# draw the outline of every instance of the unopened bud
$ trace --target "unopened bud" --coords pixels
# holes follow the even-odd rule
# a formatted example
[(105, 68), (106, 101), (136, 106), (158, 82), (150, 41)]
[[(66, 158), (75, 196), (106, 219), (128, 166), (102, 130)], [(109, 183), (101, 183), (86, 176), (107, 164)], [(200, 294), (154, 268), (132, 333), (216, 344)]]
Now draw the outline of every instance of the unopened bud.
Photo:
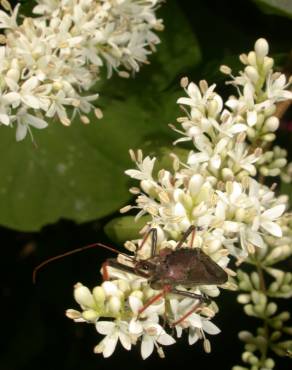
[(110, 312), (111, 313), (115, 315), (118, 314), (121, 308), (121, 302), (119, 298), (115, 296), (111, 296), (108, 303), (108, 308)]
[(240, 54), (239, 58), (242, 63), (246, 65), (247, 63), (248, 65), (248, 58), (246, 54), (244, 53), (242, 54)]
[(259, 77), (259, 76), (258, 72), (256, 68), (252, 66), (248, 66), (245, 68), (245, 72), (246, 74), (252, 82), (256, 83), (258, 81)]
[(87, 321), (94, 321), (99, 317), (98, 313), (94, 310), (90, 309), (91, 310), (86, 310), (82, 313), (82, 317)]
[(268, 57), (264, 57), (263, 67), (262, 67), (265, 74), (266, 72), (266, 74), (273, 68), (274, 62), (273, 58)]
[(267, 130), (271, 132), (274, 132), (278, 129), (279, 125), (279, 119), (277, 117), (273, 116), (271, 117), (270, 117), (266, 120), (264, 125), (266, 129)]
[(255, 52), (252, 51), (248, 53), (247, 58), (249, 64), (253, 66), (256, 66), (257, 62), (256, 61), (256, 56)]
[(256, 54), (257, 57), (259, 61), (262, 61), (264, 57), (268, 55), (269, 50), (269, 46), (267, 40), (263, 38), (259, 38), (255, 43), (254, 47)]
[(103, 305), (105, 300), (105, 294), (104, 289), (100, 286), (98, 286), (93, 289), (93, 296), (95, 301), (97, 305)]
[(234, 178), (234, 174), (232, 170), (229, 168), (223, 168), (222, 171), (222, 176), (225, 181), (228, 180), (232, 180)]
[(263, 141), (270, 142), (274, 141), (276, 137), (275, 134), (271, 133), (269, 133), (264, 135), (263, 134), (262, 139)]
[(91, 307), (89, 308), (95, 307), (95, 303), (92, 295), (89, 289), (81, 284), (82, 283), (77, 283), (75, 286), (74, 293), (74, 297), (75, 299), (81, 306), (86, 307)]

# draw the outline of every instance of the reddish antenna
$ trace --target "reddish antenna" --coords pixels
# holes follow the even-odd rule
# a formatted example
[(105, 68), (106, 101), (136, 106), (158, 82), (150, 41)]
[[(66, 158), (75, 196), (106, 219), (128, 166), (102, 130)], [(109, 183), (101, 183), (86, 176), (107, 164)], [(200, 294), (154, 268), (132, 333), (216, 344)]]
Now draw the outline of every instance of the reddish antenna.
[(44, 261), (34, 268), (33, 273), (32, 280), (34, 285), (36, 282), (36, 278), (38, 271), (44, 267), (46, 265), (54, 261), (73, 254), (92, 248), (99, 246), (105, 249), (107, 249), (113, 252), (124, 255), (125, 256), (130, 259), (134, 258), (122, 252), (121, 252), (116, 249), (101, 243), (94, 243), (89, 245), (72, 250), (56, 256), (50, 258)]

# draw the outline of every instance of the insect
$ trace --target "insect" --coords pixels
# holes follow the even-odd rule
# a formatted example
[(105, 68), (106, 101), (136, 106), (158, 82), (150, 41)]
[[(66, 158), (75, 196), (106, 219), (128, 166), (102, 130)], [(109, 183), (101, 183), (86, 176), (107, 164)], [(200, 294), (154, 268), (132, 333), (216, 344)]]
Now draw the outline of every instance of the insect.
[(167, 293), (171, 293), (192, 298), (200, 301), (194, 307), (181, 318), (171, 325), (176, 325), (182, 321), (199, 307), (203, 302), (209, 303), (210, 299), (203, 295), (198, 294), (185, 290), (177, 289), (177, 286), (182, 285), (185, 287), (192, 287), (198, 285), (219, 285), (223, 284), (227, 281), (228, 277), (227, 273), (215, 262), (199, 248), (184, 247), (188, 237), (192, 236), (191, 246), (193, 242), (196, 230), (196, 226), (190, 226), (185, 233), (174, 249), (166, 247), (162, 249), (156, 255), (157, 245), (157, 231), (154, 227), (148, 231), (136, 252), (143, 247), (148, 237), (152, 234), (151, 256), (147, 259), (138, 261), (133, 260), (133, 267), (127, 266), (119, 262), (115, 259), (108, 259), (103, 266), (103, 274), (105, 279), (109, 277), (107, 267), (111, 266), (146, 278), (153, 289), (162, 290), (161, 292), (149, 300), (139, 311), (140, 314), (148, 307)]
[[(153, 289), (162, 291), (153, 297), (140, 309), (139, 314), (152, 304), (169, 293), (192, 298), (198, 301), (189, 312), (172, 324), (174, 326), (181, 322), (204, 303), (209, 303), (210, 299), (203, 295), (176, 288), (182, 285), (187, 288), (193, 287), (197, 285), (219, 285), (223, 284), (227, 281), (228, 277), (227, 273), (215, 262), (199, 248), (191, 248), (186, 245), (187, 240), (191, 235), (191, 246), (195, 238), (196, 226), (190, 226), (179, 241), (174, 249), (166, 247), (161, 249), (157, 252), (157, 229), (151, 228), (145, 235), (134, 256), (130, 256), (103, 244), (97, 243), (62, 254), (45, 261), (35, 268), (33, 276), (34, 282), (37, 271), (49, 262), (86, 249), (98, 246), (102, 247), (123, 255), (130, 261), (132, 266), (119, 262), (116, 258), (109, 258), (102, 264), (103, 280), (109, 280), (110, 275), (107, 267), (112, 267), (146, 278), (149, 284)], [(150, 236), (152, 240), (151, 245), (151, 253), (149, 259), (137, 260), (137, 252), (143, 247)]]

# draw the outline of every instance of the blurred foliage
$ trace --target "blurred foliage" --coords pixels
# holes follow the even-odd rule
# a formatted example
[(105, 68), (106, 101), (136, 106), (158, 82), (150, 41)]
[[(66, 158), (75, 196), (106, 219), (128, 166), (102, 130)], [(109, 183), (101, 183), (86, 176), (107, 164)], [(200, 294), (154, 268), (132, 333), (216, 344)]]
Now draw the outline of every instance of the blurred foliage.
[(273, 14), (287, 17), (292, 18), (292, 4), (291, 0), (251, 0), (254, 1), (257, 5), (264, 13), (269, 14)]

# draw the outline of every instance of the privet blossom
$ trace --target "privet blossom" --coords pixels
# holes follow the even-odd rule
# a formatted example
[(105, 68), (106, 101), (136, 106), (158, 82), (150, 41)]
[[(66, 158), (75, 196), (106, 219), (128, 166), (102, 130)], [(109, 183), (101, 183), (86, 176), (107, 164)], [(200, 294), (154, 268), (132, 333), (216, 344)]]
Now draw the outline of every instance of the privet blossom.
[(8, 3), (4, 2), (8, 12), (0, 11), (0, 28), (6, 30), (1, 37), (0, 58), (0, 124), (7, 126), (16, 126), (16, 137), (18, 141), (24, 139), (31, 126), (40, 129), (47, 127), (50, 119), (55, 118), (65, 126), (69, 126), (76, 115), (80, 115), (81, 121), (85, 124), (89, 123), (88, 113), (93, 109), (97, 118), (102, 118), (102, 111), (93, 105), (99, 94), (90, 94), (90, 89), (100, 77), (102, 67), (106, 66), (110, 78), (114, 69), (121, 77), (129, 77), (131, 73), (138, 72), (142, 64), (148, 63), (148, 55), (152, 53), (160, 40), (154, 32), (163, 29), (162, 21), (156, 18), (155, 12), (160, 0), (97, 0), (37, 0), (37, 5), (33, 8), (34, 18), (25, 17), (18, 21), (19, 4), (12, 10)]
[[(179, 321), (198, 301), (178, 295), (166, 293), (139, 314), (139, 310), (160, 291), (153, 290), (145, 278), (109, 266), (110, 281), (105, 281), (91, 291), (79, 282), (74, 289), (74, 295), (82, 311), (68, 310), (66, 315), (77, 322), (82, 321), (93, 323), (98, 333), (105, 336), (93, 351), (108, 358), (114, 351), (118, 342), (127, 350), (138, 343), (141, 347), (141, 355), (144, 360), (156, 349), (161, 358), (165, 356), (162, 347), (171, 345), (186, 332), (190, 346), (202, 339), (205, 352), (211, 351), (210, 335), (216, 335), (221, 331), (212, 321), (219, 308), (213, 299), (220, 294), (220, 289), (236, 289), (233, 271), (227, 266), (231, 258), (235, 258), (239, 264), (260, 250), (262, 255), (272, 253), (273, 248), (291, 249), (292, 239), (287, 223), (291, 216), (287, 211), (287, 196), (276, 196), (273, 187), (269, 188), (258, 181), (264, 166), (267, 175), (273, 176), (280, 175), (270, 167), (271, 157), (262, 157), (266, 145), (274, 140), (279, 121), (275, 115), (276, 103), (292, 98), (292, 93), (287, 90), (288, 84), (284, 75), (273, 71), (273, 59), (268, 56), (268, 42), (264, 39), (258, 39), (255, 44), (254, 50), (239, 57), (245, 68), (233, 77), (230, 67), (222, 66), (221, 70), (232, 78), (228, 83), (235, 86), (237, 95), (232, 96), (225, 102), (215, 90), (215, 85), (208, 86), (207, 81), (201, 81), (198, 85), (184, 77), (181, 82), (186, 96), (179, 98), (177, 102), (185, 114), (177, 119), (178, 126), (170, 126), (182, 136), (175, 142), (190, 141), (193, 148), (188, 154), (185, 164), (173, 153), (173, 169), (155, 170), (156, 157), (144, 157), (141, 150), (129, 152), (137, 168), (125, 171), (127, 175), (140, 182), (140, 186), (129, 189), (136, 197), (136, 205), (123, 207), (122, 213), (134, 208), (138, 210), (137, 218), (147, 215), (151, 215), (151, 220), (141, 231), (142, 236), (150, 227), (157, 229), (157, 252), (166, 247), (174, 249), (178, 241), (191, 224), (197, 227), (194, 240), (187, 240), (185, 248), (200, 248), (228, 273), (230, 279), (220, 287), (215, 285), (195, 286), (179, 286), (180, 289), (207, 296), (212, 300), (210, 304), (198, 304), (198, 308), (183, 320)], [(140, 261), (150, 257), (151, 241), (149, 237), (140, 249), (142, 239), (125, 242), (125, 247)], [(121, 263), (131, 266), (133, 262), (123, 254), (117, 257)], [(280, 167), (284, 168), (288, 161), (283, 156)], [(170, 328), (176, 323), (174, 333)]]

